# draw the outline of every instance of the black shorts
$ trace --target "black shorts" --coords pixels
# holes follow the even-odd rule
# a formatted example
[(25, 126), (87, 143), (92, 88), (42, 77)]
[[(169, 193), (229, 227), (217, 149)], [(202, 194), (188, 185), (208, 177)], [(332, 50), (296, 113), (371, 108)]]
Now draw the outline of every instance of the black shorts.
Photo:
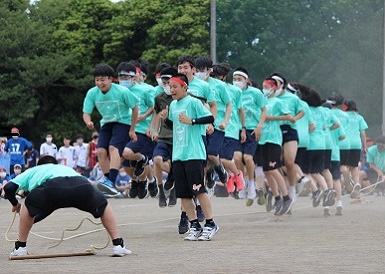
[(305, 165), (303, 171), (306, 174), (311, 174), (322, 173), (324, 169), (324, 150), (306, 150), (305, 157), (306, 160)]
[(306, 148), (302, 147), (297, 149), (297, 153), (296, 155), (295, 162), (303, 171), (305, 164), (306, 160), (305, 158)]
[(344, 166), (348, 165), (349, 151), (350, 150), (340, 150), (340, 165)]
[(108, 203), (103, 194), (89, 183), (85, 177), (77, 176), (72, 177), (57, 177), (53, 179), (47, 180), (44, 184), (30, 192), (25, 201), (25, 204), (28, 209), (30, 217), (34, 217), (34, 223), (42, 220), (58, 209), (72, 207), (91, 213), (96, 219), (102, 216)]
[(349, 152), (349, 156), (347, 161), (347, 165), (351, 167), (358, 167), (359, 162), (361, 158), (361, 149), (350, 149)]
[(282, 166), (280, 158), (281, 156), (281, 146), (274, 144), (270, 143), (266, 143), (266, 144), (257, 146), (261, 149), (261, 158), (263, 169), (263, 171), (269, 171), (277, 169), (281, 167)]
[(367, 168), (369, 169), (365, 170), (366, 176), (367, 177), (363, 179), (365, 180), (369, 180), (371, 184), (373, 184), (377, 183), (378, 179), (379, 179), (378, 176), (377, 172), (373, 169), (371, 168)]
[(203, 193), (207, 193), (204, 183), (204, 160), (189, 160), (187, 161), (174, 161), (172, 165), (173, 167), (173, 173), (175, 181), (175, 185), (176, 195), (177, 198), (192, 198), (198, 194)]
[(330, 171), (332, 175), (332, 179), (335, 180), (340, 180), (341, 178), (340, 166), (340, 162), (338, 161), (331, 161), (331, 169)]
[(281, 130), (283, 139), (282, 144), (282, 145), (287, 142), (291, 141), (295, 141), (298, 143), (299, 138), (298, 137), (298, 133), (296, 129), (294, 129), (288, 125), (282, 125), (280, 126)]
[(324, 157), (324, 169), (329, 169), (330, 171), (332, 167), (331, 164), (331, 158), (332, 150), (325, 150)]

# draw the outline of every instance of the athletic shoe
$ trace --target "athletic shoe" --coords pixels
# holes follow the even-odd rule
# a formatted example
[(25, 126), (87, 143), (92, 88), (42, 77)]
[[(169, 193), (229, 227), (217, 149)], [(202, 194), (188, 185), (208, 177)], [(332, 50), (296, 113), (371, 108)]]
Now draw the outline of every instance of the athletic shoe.
[(158, 196), (159, 200), (158, 203), (159, 207), (166, 207), (167, 205), (166, 198), (163, 188), (163, 186), (159, 186), (159, 198)]
[(320, 202), (322, 199), (324, 195), (324, 191), (322, 190), (318, 190), (314, 192), (313, 193), (313, 198), (312, 196), (313, 202), (313, 207), (317, 207), (320, 203)]
[(170, 207), (175, 206), (177, 202), (176, 193), (175, 188), (173, 188), (170, 192), (169, 200), (168, 205)]
[(336, 213), (335, 215), (337, 216), (341, 216), (342, 214), (343, 205), (342, 207), (342, 202), (341, 200), (337, 202)]
[(245, 182), (244, 180), (242, 171), (238, 170), (239, 174), (238, 175), (234, 175), (234, 181), (236, 185), (237, 190), (239, 191), (245, 188)]
[(29, 255), (26, 247), (18, 247), (18, 249), (15, 248), (11, 254), (9, 255), (12, 256), (24, 256)]
[(353, 199), (357, 198), (359, 195), (360, 190), (361, 188), (360, 184), (356, 183), (358, 184), (355, 184), (352, 191), (350, 195), (350, 198)]
[(135, 168), (137, 163), (137, 161), (135, 160), (129, 160), (129, 164), (131, 168)]
[(269, 212), (273, 209), (272, 198), (273, 200), (273, 193), (271, 191), (267, 191), (266, 196), (266, 211)]
[(179, 234), (184, 234), (188, 232), (189, 230), (189, 220), (187, 216), (185, 217), (181, 217), (178, 227)]
[(222, 163), (218, 164), (220, 165), (214, 167), (215, 172), (218, 174), (220, 181), (224, 184), (226, 184), (228, 180), (228, 176), (229, 177), (227, 172), (224, 167)]
[(206, 184), (207, 188), (213, 188), (215, 184), (214, 173), (214, 168), (211, 166), (206, 172)]
[(328, 201), (330, 190), (331, 189), (327, 189), (324, 193), (323, 202), (322, 206), (324, 207), (328, 206), (329, 201)]
[(203, 222), (205, 219), (205, 218), (204, 214), (200, 205), (198, 205), (197, 204), (196, 209), (197, 218), (199, 222)]
[(147, 186), (147, 180), (143, 180), (145, 181), (139, 181), (138, 184), (138, 197), (139, 199), (143, 199), (143, 198), (147, 197), (148, 193)]
[(257, 195), (256, 194), (256, 186), (254, 181), (249, 181), (247, 189), (247, 193), (246, 206), (250, 206), (254, 203), (254, 199), (255, 199)]
[(343, 173), (344, 183), (345, 191), (346, 189), (347, 193), (351, 193), (353, 189), (353, 187), (351, 183), (351, 178), (349, 174), (350, 173)]
[(288, 213), (290, 211), (293, 204), (293, 200), (291, 197), (289, 200), (283, 201), (283, 205), (281, 211), (280, 210), (279, 215), (282, 215)]
[(324, 207), (323, 211), (324, 211), (323, 217), (324, 216), (326, 217), (331, 215), (330, 214), (329, 208), (328, 206)]
[[(333, 206), (335, 204), (336, 192), (334, 189), (329, 189), (327, 195), (327, 197), (324, 197), (324, 203), (325, 205), (323, 206)], [(325, 201), (326, 199), (326, 203)]]
[(310, 183), (310, 179), (304, 176), (303, 176), (298, 180), (296, 190), (297, 188), (297, 195), (300, 196), (303, 191), (308, 184)]
[(206, 188), (208, 197), (211, 199), (215, 194), (215, 184), (214, 187), (210, 188)]
[(136, 177), (141, 177), (139, 176), (143, 175), (144, 171), (145, 171), (145, 167), (148, 163), (148, 157), (146, 156), (144, 156), (145, 158), (138, 161), (137, 162), (135, 168), (134, 173)]
[(212, 226), (208, 224), (206, 224), (203, 229), (202, 235), (198, 238), (198, 240), (203, 241), (210, 241), (218, 231), (219, 230), (219, 226), (215, 224), (216, 225)]
[(174, 179), (169, 177), (168, 177), (165, 182), (164, 186), (164, 190), (167, 191), (168, 191), (174, 188)]
[(115, 246), (114, 244), (113, 249), (113, 256), (116, 257), (122, 257), (126, 255), (132, 254), (132, 251), (129, 250), (124, 247), (120, 246), (122, 245), (117, 245)]
[(260, 189), (256, 190), (256, 194), (258, 198), (257, 201), (258, 205), (264, 205), (266, 201), (264, 193), (262, 188), (258, 188)]
[(245, 185), (243, 189), (239, 190), (239, 198), (241, 199), (245, 199), (247, 195), (247, 191), (249, 182), (248, 180), (245, 180)]
[(148, 190), (150, 194), (151, 197), (156, 197), (159, 191), (158, 188), (157, 184), (157, 180), (155, 176), (153, 182), (148, 184)]
[(235, 191), (229, 194), (235, 199), (239, 199), (239, 193), (236, 189)]
[(136, 198), (138, 195), (138, 190), (139, 184), (138, 186), (138, 181), (134, 180), (131, 180), (131, 187), (129, 191), (129, 197), (132, 198)]
[(283, 208), (283, 200), (281, 199), (277, 201), (276, 201), (274, 205), (275, 209), (275, 211), (274, 215), (278, 216), (281, 215), (282, 215), (281, 212)]
[(184, 240), (193, 241), (197, 241), (200, 236), (202, 235), (203, 231), (203, 229), (202, 228), (198, 228), (194, 226), (191, 226), (189, 230), (189, 232), (188, 236), (185, 237)]
[(112, 195), (117, 195), (119, 192), (115, 187), (113, 183), (107, 178), (104, 179), (106, 180), (102, 183), (99, 183), (96, 185), (97, 187), (100, 191), (105, 192)]
[(227, 191), (229, 194), (234, 192), (235, 190), (235, 184), (234, 180), (235, 178), (234, 174), (230, 174), (230, 175), (226, 184), (227, 186)]

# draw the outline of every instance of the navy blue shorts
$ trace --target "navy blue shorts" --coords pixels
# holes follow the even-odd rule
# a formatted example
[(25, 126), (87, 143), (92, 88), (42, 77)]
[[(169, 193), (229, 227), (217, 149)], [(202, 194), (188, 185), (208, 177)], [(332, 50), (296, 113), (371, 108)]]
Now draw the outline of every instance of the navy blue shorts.
[(107, 205), (107, 201), (103, 194), (88, 182), (86, 178), (82, 176), (74, 176), (72, 177), (58, 177), (47, 180), (44, 184), (30, 192), (25, 201), (25, 204), (28, 209), (30, 217), (34, 217), (34, 223), (42, 220), (58, 209), (72, 207), (91, 213), (96, 219), (102, 216)]
[(156, 143), (149, 137), (147, 135), (140, 133), (136, 133), (137, 137), (137, 141), (136, 142), (130, 141), (126, 144), (126, 147), (131, 149), (134, 153), (140, 153), (147, 156), (150, 159), (152, 159), (153, 152)]
[(189, 160), (187, 161), (175, 161), (172, 163), (173, 169), (173, 173), (175, 181), (175, 189), (177, 198), (192, 198), (201, 193), (207, 193), (204, 183), (204, 160)]
[(253, 157), (253, 161), (256, 166), (261, 166), (263, 165), (262, 158), (263, 160), (261, 145), (258, 144), (257, 147), (256, 152), (255, 152)]
[(322, 173), (324, 169), (324, 150), (306, 150), (305, 156), (306, 162), (305, 160), (305, 165), (303, 171), (305, 174), (309, 174)]
[(282, 144), (283, 144), (290, 141), (297, 141), (299, 140), (297, 130), (292, 128), (291, 126), (287, 125), (282, 125), (280, 126), (282, 133), (283, 140)]
[(324, 157), (324, 169), (328, 169), (331, 170), (331, 157), (332, 151), (331, 149), (329, 150), (325, 150)]
[(121, 156), (125, 146), (130, 140), (129, 134), (130, 126), (130, 125), (123, 124), (119, 123), (105, 123), (101, 128), (99, 132), (98, 144), (98, 148), (103, 148), (107, 150), (108, 153), (109, 149), (109, 146), (113, 146), (119, 150), (120, 157)]
[(246, 140), (243, 144), (239, 141), (238, 145), (235, 149), (235, 151), (239, 151), (243, 153), (244, 154), (248, 154), (254, 156), (258, 144), (256, 140), (255, 141), (255, 136), (250, 134), (254, 131), (252, 130), (246, 130)]
[(269, 171), (277, 169), (281, 167), (282, 165), (280, 158), (281, 156), (281, 146), (274, 144), (270, 143), (266, 143), (266, 144), (258, 146), (260, 150), (262, 166), (263, 167), (263, 171)]
[(234, 156), (234, 152), (236, 147), (238, 146), (239, 140), (233, 139), (235, 138), (225, 137), (224, 140), (222, 148), (219, 155), (221, 159), (232, 160)]
[(377, 183), (378, 179), (378, 175), (376, 171), (374, 169), (370, 168), (369, 167), (366, 171), (365, 169), (366, 176), (367, 177), (363, 179), (369, 180), (371, 184), (373, 184)]
[(220, 131), (215, 129), (213, 133), (210, 135), (208, 135), (206, 136), (207, 140), (207, 155), (219, 156), (221, 150), (222, 149), (225, 137), (225, 132)]
[(162, 157), (163, 161), (167, 161), (172, 159), (172, 145), (161, 141), (158, 141), (153, 151), (153, 158), (157, 157), (158, 156)]
[(331, 161), (331, 171), (330, 169), (332, 176), (333, 180), (339, 180), (341, 179), (340, 162), (338, 161)]
[(295, 161), (295, 162), (303, 171), (303, 168), (305, 164), (306, 160), (305, 158), (306, 148), (299, 148), (298, 147), (296, 156)]

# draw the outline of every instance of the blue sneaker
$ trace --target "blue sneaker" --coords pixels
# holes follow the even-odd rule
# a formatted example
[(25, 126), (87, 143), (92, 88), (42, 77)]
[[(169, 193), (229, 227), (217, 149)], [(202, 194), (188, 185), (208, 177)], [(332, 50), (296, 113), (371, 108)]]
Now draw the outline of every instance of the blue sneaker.
[(104, 179), (106, 180), (102, 183), (98, 183), (97, 186), (97, 188), (101, 191), (111, 195), (117, 195), (119, 192), (115, 187), (113, 183), (107, 178)]

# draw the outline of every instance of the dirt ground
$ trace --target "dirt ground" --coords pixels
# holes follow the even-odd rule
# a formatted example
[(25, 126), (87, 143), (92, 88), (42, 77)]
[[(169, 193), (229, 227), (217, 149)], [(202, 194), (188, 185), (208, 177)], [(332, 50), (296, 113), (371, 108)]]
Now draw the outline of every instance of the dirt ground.
[[(232, 198), (212, 198), (214, 218), (221, 229), (210, 242), (191, 242), (182, 240), (184, 236), (177, 233), (180, 211), (179, 206), (168, 208), (159, 208), (155, 198), (139, 199), (108, 199), (116, 212), (121, 234), (127, 245), (135, 254), (120, 258), (110, 257), (112, 244), (91, 256), (36, 259), (17, 261), (8, 259), (14, 244), (5, 240), (6, 231), (12, 222), (13, 216), (9, 202), (5, 200), (0, 201), (1, 218), (0, 259), (0, 273), (196, 273), (381, 273), (385, 273), (384, 251), (385, 197), (364, 196), (361, 202), (355, 204), (347, 197), (343, 198), (344, 205), (343, 216), (334, 216), (335, 208), (331, 209), (331, 216), (324, 218), (322, 207), (313, 208), (309, 197), (300, 197), (292, 210), (292, 214), (279, 217), (274, 216), (272, 212), (266, 214), (264, 206), (254, 205), (246, 208), (244, 200), (236, 200)], [(74, 209), (62, 209), (34, 226), (28, 242), (29, 253), (34, 255), (45, 253), (47, 248), (58, 242), (54, 240), (60, 238), (64, 229), (77, 227), (83, 218), (92, 216)], [(85, 251), (92, 245), (102, 247), (107, 243), (106, 231), (87, 221), (77, 231), (65, 233), (64, 238), (81, 235), (62, 242), (59, 246), (48, 250), (48, 253), (76, 253)], [(10, 239), (17, 239), (17, 219), (8, 235)]]

